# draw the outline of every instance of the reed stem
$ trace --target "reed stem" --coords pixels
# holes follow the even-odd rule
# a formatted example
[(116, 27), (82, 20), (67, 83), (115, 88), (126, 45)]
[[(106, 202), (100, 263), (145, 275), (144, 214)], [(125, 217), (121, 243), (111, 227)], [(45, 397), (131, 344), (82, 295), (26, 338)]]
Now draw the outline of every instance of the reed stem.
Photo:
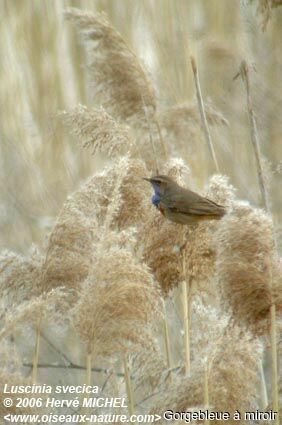
[(87, 353), (86, 360), (86, 377), (85, 381), (86, 385), (91, 385), (91, 381), (92, 373), (91, 369), (92, 363), (92, 353)]
[[(164, 303), (164, 317), (163, 322), (164, 330), (165, 348), (166, 355), (167, 365), (168, 370), (171, 370), (172, 365), (171, 364), (171, 359), (170, 340), (169, 335), (168, 322), (167, 318), (166, 307)], [(171, 380), (171, 373), (169, 373), (169, 377)]]
[(261, 384), (261, 395), (262, 411), (263, 411), (267, 408), (268, 404), (268, 397), (266, 385), (265, 376), (262, 361), (260, 361), (260, 366)]
[(263, 171), (259, 139), (256, 121), (254, 112), (252, 99), (250, 89), (249, 68), (245, 60), (241, 63), (240, 72), (245, 86), (247, 98), (247, 104), (251, 133), (251, 140), (253, 147), (256, 161), (258, 176), (259, 183), (263, 204), (266, 210), (266, 211), (270, 213), (270, 208), (268, 196), (265, 179)]
[[(249, 68), (246, 61), (242, 61), (238, 75), (241, 75), (243, 81), (245, 86), (247, 98), (247, 103), (249, 119), (251, 131), (251, 139), (254, 150), (257, 168), (259, 184), (264, 208), (270, 215), (271, 213), (268, 195), (262, 164), (260, 146), (256, 122), (251, 95), (249, 73)], [(277, 417), (275, 421), (275, 425), (279, 425), (278, 384), (277, 361), (277, 349), (276, 326), (276, 307), (273, 302), (270, 308), (270, 316), (271, 328), (270, 332), (271, 344), (272, 372), (272, 406), (274, 411), (277, 412)], [(277, 241), (274, 233), (274, 244), (277, 251)]]
[(130, 373), (126, 356), (125, 354), (123, 357), (124, 368), (125, 378), (126, 388), (129, 406), (128, 405), (129, 414), (132, 415), (134, 414), (134, 399), (132, 386), (131, 381)]
[(187, 241), (186, 240), (186, 231), (184, 227), (183, 232), (183, 238), (182, 261), (182, 272), (183, 276), (182, 287), (182, 291), (183, 313), (184, 337), (184, 348), (185, 358), (184, 356), (185, 375), (190, 374), (191, 367), (190, 354), (190, 309), (191, 301), (189, 292), (189, 288), (186, 277), (187, 273), (186, 272), (186, 264), (185, 249)]
[[(92, 384), (92, 372), (91, 368), (92, 364), (92, 352), (88, 352), (86, 356), (86, 368), (85, 383), (88, 387), (89, 386)], [(90, 415), (91, 412), (90, 407), (85, 407), (83, 410), (86, 415)], [(88, 393), (86, 396), (87, 399), (90, 398), (90, 394)], [(88, 422), (87, 420), (87, 424), (90, 424), (89, 420)], [(81, 404), (83, 399), (84, 398), (81, 398)]]
[(198, 71), (196, 63), (194, 56), (190, 56), (191, 63), (194, 76), (195, 85), (198, 104), (199, 109), (202, 123), (202, 129), (209, 149), (213, 160), (216, 172), (218, 173), (220, 172), (215, 152), (207, 120), (205, 112), (204, 104), (202, 96), (200, 83), (199, 78)]
[(184, 361), (185, 369), (185, 375), (189, 374), (191, 369), (190, 358), (190, 329), (189, 310), (188, 289), (188, 285), (186, 281), (182, 281), (182, 288), (183, 310), (184, 332), (184, 337), (185, 357)]
[(41, 316), (40, 316), (37, 323), (36, 330), (36, 340), (34, 354), (33, 359), (32, 378), (32, 382), (33, 384), (37, 382), (38, 363), (39, 359), (40, 342), (41, 332)]
[(277, 348), (276, 325), (276, 308), (275, 304), (272, 304), (270, 309), (271, 323), (271, 348), (272, 370), (272, 408), (274, 412), (277, 412), (275, 421), (275, 425), (280, 425), (279, 418), (279, 398), (278, 379), (277, 356)]
[(168, 155), (165, 143), (161, 133), (161, 130), (158, 119), (155, 116), (155, 121), (159, 136), (160, 143), (162, 147), (163, 152), (165, 160), (167, 161), (168, 159)]
[[(204, 404), (206, 409), (210, 408), (209, 407), (209, 372), (208, 365), (205, 365), (204, 368)], [(208, 425), (210, 424), (210, 420), (208, 419), (204, 422)]]

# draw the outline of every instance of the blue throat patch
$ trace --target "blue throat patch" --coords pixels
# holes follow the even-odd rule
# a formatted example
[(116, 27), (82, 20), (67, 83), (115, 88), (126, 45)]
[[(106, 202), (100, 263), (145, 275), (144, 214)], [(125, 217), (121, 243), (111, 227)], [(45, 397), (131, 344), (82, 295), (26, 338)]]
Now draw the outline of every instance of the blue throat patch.
[(157, 207), (158, 207), (159, 204), (161, 200), (161, 195), (159, 186), (156, 184), (152, 183), (153, 188), (155, 193), (154, 194), (151, 199), (153, 205)]
[(151, 200), (152, 200), (152, 204), (156, 206), (157, 208), (159, 204), (161, 200), (161, 199), (159, 195), (155, 193), (152, 197)]

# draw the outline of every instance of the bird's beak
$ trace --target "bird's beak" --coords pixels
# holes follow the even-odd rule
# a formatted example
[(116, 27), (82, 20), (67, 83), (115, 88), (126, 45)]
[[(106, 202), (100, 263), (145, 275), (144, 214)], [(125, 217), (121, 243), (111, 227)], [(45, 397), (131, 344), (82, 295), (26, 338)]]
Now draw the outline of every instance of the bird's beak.
[(151, 183), (151, 178), (142, 178), (142, 179)]

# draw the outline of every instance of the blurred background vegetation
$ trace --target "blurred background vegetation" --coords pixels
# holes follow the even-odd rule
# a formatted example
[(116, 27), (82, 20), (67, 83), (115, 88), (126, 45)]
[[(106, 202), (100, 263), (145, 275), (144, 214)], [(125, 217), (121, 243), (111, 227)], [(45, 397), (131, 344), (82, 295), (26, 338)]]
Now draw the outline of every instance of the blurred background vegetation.
[[(56, 115), (59, 110), (69, 109), (79, 104), (93, 105), (93, 100), (89, 95), (85, 69), (84, 50), (72, 25), (64, 20), (63, 8), (73, 6), (92, 11), (105, 11), (114, 27), (120, 32), (150, 73), (157, 91), (160, 109), (184, 102), (192, 102), (196, 96), (189, 56), (195, 55), (198, 65), (203, 97), (212, 102), (228, 121), (228, 126), (212, 128), (212, 134), (221, 172), (229, 176), (231, 183), (237, 187), (239, 196), (255, 205), (260, 205), (260, 195), (247, 115), (246, 94), (240, 78), (234, 80), (242, 60), (247, 60), (251, 67), (251, 88), (263, 154), (265, 158), (275, 224), (278, 229), (282, 213), (281, 185), (282, 131), (281, 111), (282, 107), (282, 58), (281, 51), (282, 29), (282, 7), (273, 9), (264, 32), (261, 25), (265, 17), (258, 12), (259, 1), (219, 0), (20, 0), (0, 0), (0, 49), (1, 53), (0, 108), (1, 121), (0, 132), (0, 176), (1, 192), (0, 215), (1, 249), (8, 248), (24, 252), (33, 243), (42, 244), (68, 194), (77, 188), (83, 180), (103, 165), (103, 158), (93, 160), (89, 151), (82, 150), (64, 128)], [(180, 153), (191, 167), (195, 185), (200, 191), (212, 171), (206, 145), (188, 130), (186, 144)]]

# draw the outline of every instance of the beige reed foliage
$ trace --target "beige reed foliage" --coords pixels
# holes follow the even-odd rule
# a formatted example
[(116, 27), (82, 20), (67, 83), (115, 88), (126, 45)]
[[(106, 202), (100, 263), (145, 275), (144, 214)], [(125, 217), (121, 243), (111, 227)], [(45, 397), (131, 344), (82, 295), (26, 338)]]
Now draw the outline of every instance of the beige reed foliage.
[(224, 333), (228, 323), (229, 317), (213, 306), (205, 305), (201, 296), (198, 294), (193, 297), (191, 304), (191, 347), (192, 369), (194, 364), (202, 365), (203, 368), (208, 368), (218, 347), (218, 344), (222, 342), (222, 337), (224, 340)]
[[(189, 161), (191, 161), (191, 157), (197, 159), (199, 162), (199, 152), (200, 146), (203, 142), (202, 138), (201, 121), (197, 102), (193, 101), (194, 102), (186, 102), (177, 104), (160, 112), (158, 117), (164, 139), (167, 142), (168, 148), (172, 154), (181, 154), (185, 157), (189, 156)], [(211, 126), (228, 126), (228, 121), (220, 111), (216, 109), (211, 102), (205, 102), (205, 110), (208, 123)]]
[[(102, 172), (94, 176), (85, 189), (90, 192), (93, 197), (92, 202), (95, 202), (95, 210), (98, 226), (105, 226), (107, 220), (107, 226), (113, 229), (125, 229), (131, 226), (137, 227), (141, 225), (145, 219), (147, 214), (147, 201), (149, 194), (149, 189), (142, 179), (147, 173), (146, 167), (144, 162), (140, 160), (130, 158), (126, 156), (117, 159), (114, 163), (105, 168)], [(88, 200), (83, 197), (81, 200), (82, 204), (85, 200), (88, 205)]]
[(0, 369), (4, 369), (8, 372), (12, 372), (10, 373), (16, 372), (20, 369), (22, 362), (22, 360), (14, 344), (7, 340), (3, 340), (2, 342), (1, 340), (0, 351)]
[[(172, 133), (176, 139), (189, 129), (191, 125), (195, 125), (200, 126), (201, 122), (197, 102), (194, 101), (190, 103), (186, 102), (174, 105), (167, 109), (160, 112), (159, 117), (162, 128), (166, 130), (168, 133)], [(214, 107), (211, 102), (205, 102), (205, 109), (207, 120), (210, 125), (229, 125), (228, 121), (221, 112)]]
[[(59, 215), (49, 238), (46, 256), (42, 272), (42, 288), (46, 291), (57, 287), (64, 286), (68, 289), (76, 291), (83, 280), (87, 277), (91, 255), (92, 255), (95, 224), (95, 218), (87, 217), (83, 210), (81, 211), (75, 201), (75, 195), (72, 195), (65, 203)], [(95, 203), (92, 208), (94, 209)]]
[[(192, 227), (187, 227), (186, 236), (185, 256), (186, 262), (186, 274), (188, 281), (191, 285), (192, 291), (201, 292), (203, 297), (210, 302), (218, 300), (218, 291), (216, 287), (215, 276), (215, 263), (217, 255), (217, 249), (214, 237), (214, 233), (221, 225), (221, 221), (206, 221)], [(235, 189), (229, 183), (227, 177), (219, 175), (211, 177), (203, 195), (221, 205), (225, 206), (227, 210), (231, 207), (234, 200)]]
[(145, 398), (149, 395), (159, 390), (165, 386), (169, 379), (170, 375), (168, 370), (166, 361), (160, 349), (158, 342), (159, 341), (152, 337), (152, 333), (149, 331), (146, 342), (146, 346), (141, 347), (133, 357), (132, 360), (132, 374), (134, 378), (133, 384), (134, 386), (134, 393), (138, 395), (139, 400)]
[[(175, 412), (185, 412), (192, 409), (197, 410), (203, 408), (204, 404), (203, 395), (203, 374), (199, 367), (196, 371), (195, 368), (188, 377), (180, 376), (175, 377), (171, 383), (166, 385), (166, 387), (156, 394), (157, 395), (151, 399), (151, 413), (157, 414), (163, 417), (163, 413), (167, 410), (171, 410)], [(160, 422), (165, 423), (166, 421)]]
[[(243, 415), (245, 411), (253, 411), (257, 409), (260, 397), (260, 384), (259, 367), (262, 357), (263, 348), (260, 339), (254, 339), (250, 332), (245, 329), (238, 326), (233, 326), (227, 325), (224, 335), (219, 341), (210, 365), (209, 366), (209, 379), (210, 403), (216, 411), (227, 411), (232, 414), (238, 409)], [(238, 423), (236, 420), (231, 420), (229, 424)], [(222, 424), (227, 422), (218, 422)]]
[(40, 285), (41, 273), (41, 269), (44, 258), (35, 246), (33, 247), (28, 256), (24, 256), (10, 251), (3, 251), (0, 256), (0, 283), (2, 295), (2, 302), (5, 309), (12, 304), (16, 305), (41, 293)]
[(111, 201), (115, 181), (119, 173), (122, 169), (127, 170), (128, 159), (120, 159), (110, 169), (106, 168), (103, 172), (98, 175), (94, 175), (91, 179), (67, 199), (58, 217), (55, 225), (49, 239), (45, 263), (43, 269), (43, 286), (49, 289), (55, 287), (65, 285), (77, 291), (82, 281), (87, 277), (93, 253), (95, 240), (98, 236), (98, 227), (103, 224), (104, 218)]
[(262, 16), (262, 20), (261, 24), (264, 31), (265, 30), (269, 21), (272, 17), (273, 9), (278, 8), (276, 7), (282, 6), (282, 0), (259, 0), (255, 1), (257, 4), (257, 13)]
[(148, 216), (148, 210), (150, 207), (148, 200), (150, 196), (150, 189), (142, 178), (148, 174), (144, 161), (136, 159), (129, 159), (128, 164), (127, 171), (124, 177), (120, 188), (121, 198), (121, 202), (117, 216), (113, 224), (120, 229), (125, 229), (131, 226), (138, 227), (142, 227), (144, 222)]
[(83, 36), (87, 51), (88, 70), (90, 85), (94, 99), (105, 107), (107, 111), (112, 114), (114, 118), (119, 118), (127, 121), (140, 123), (146, 121), (146, 117), (144, 111), (144, 106), (150, 118), (154, 113), (156, 105), (155, 93), (151, 82), (136, 56), (129, 48), (122, 37), (109, 23), (104, 14), (97, 14), (73, 8), (68, 8), (65, 13), (66, 19), (74, 21), (78, 30)]
[[(0, 414), (2, 418), (4, 415), (13, 414), (17, 415), (32, 414), (44, 414), (43, 408), (29, 407), (16, 407), (18, 401), (19, 395), (18, 393), (9, 394), (9, 398), (11, 398), (13, 403), (10, 407), (5, 407), (3, 402), (7, 395), (4, 392), (4, 386), (5, 384), (10, 386), (15, 385), (27, 386), (32, 384), (31, 379), (23, 377), (18, 371), (13, 373), (8, 371), (5, 369), (0, 368)], [(27, 398), (42, 398), (42, 394), (25, 394), (24, 396)], [(8, 422), (0, 422), (3, 425)], [(25, 423), (29, 424), (32, 422), (27, 422)]]
[[(256, 409), (259, 395), (259, 364), (262, 354), (262, 348), (261, 344), (258, 340), (254, 340), (248, 332), (238, 327), (228, 327), (228, 324), (221, 336), (213, 347), (213, 353), (209, 357), (210, 361), (209, 368), (209, 395), (210, 405), (209, 410), (219, 412), (227, 411), (233, 414), (237, 409), (242, 413)], [(193, 408), (197, 410), (201, 409), (204, 410), (204, 377), (202, 359), (199, 359), (199, 363), (194, 365), (191, 375), (187, 377), (178, 376), (172, 384), (167, 386), (165, 390), (160, 392), (152, 402), (154, 406), (153, 411), (158, 414), (162, 415), (165, 410), (171, 410), (181, 412)], [(222, 424), (226, 423), (226, 421), (213, 421), (213, 423)], [(227, 424), (239, 423), (230, 419)], [(212, 331), (211, 327), (206, 331)]]
[[(1, 422), (2, 416), (9, 414), (41, 414), (41, 415), (45, 413), (44, 407), (36, 408), (17, 406), (18, 403), (19, 393), (9, 393), (8, 397), (12, 399), (13, 403), (11, 407), (7, 407), (2, 403), (7, 396), (4, 392), (5, 383), (9, 388), (13, 385), (32, 385), (31, 379), (23, 376), (20, 371), (22, 360), (12, 344), (6, 341), (1, 341), (0, 348), (0, 417), (1, 415), (0, 424), (8, 423), (5, 421)], [(44, 398), (44, 395), (39, 393), (31, 394), (25, 393), (24, 398)], [(43, 407), (46, 400), (43, 400)]]
[(60, 115), (66, 125), (70, 130), (73, 135), (77, 137), (82, 146), (91, 149), (93, 154), (97, 152), (105, 153), (110, 157), (114, 157), (128, 151), (132, 148), (133, 140), (128, 126), (117, 122), (102, 108), (98, 109), (90, 108), (80, 105), (73, 109), (73, 110), (60, 112)]
[(29, 326), (35, 327), (40, 319), (45, 326), (48, 323), (59, 323), (63, 324), (66, 318), (66, 312), (69, 306), (68, 297), (64, 289), (62, 288), (54, 288), (47, 293), (43, 293), (40, 295), (32, 298), (17, 305), (14, 305), (12, 309), (9, 309), (3, 317), (3, 325), (0, 332), (0, 340), (9, 336), (14, 332), (22, 327)]
[[(160, 285), (165, 296), (167, 296), (172, 289), (179, 284), (182, 279), (182, 262), (181, 247), (183, 243), (183, 226), (171, 222), (164, 218), (155, 208), (148, 198), (148, 217), (143, 228), (140, 229), (139, 240), (139, 248), (146, 263), (152, 270), (157, 281)], [(172, 159), (165, 165), (163, 173), (169, 175), (181, 184), (184, 184), (185, 175), (189, 174), (189, 169), (185, 163), (180, 159)], [(151, 194), (152, 197), (152, 189)]]
[(132, 235), (127, 231), (117, 233), (106, 229), (97, 243), (95, 254), (87, 281), (83, 284), (78, 301), (71, 312), (71, 316), (76, 330), (86, 346), (87, 352), (96, 355), (111, 356), (128, 350), (137, 345), (145, 347), (148, 342), (148, 333), (156, 324), (156, 319), (160, 318), (162, 310), (162, 303), (159, 292), (149, 271), (144, 264), (138, 261), (131, 251), (128, 245), (128, 239), (132, 240)]
[(261, 210), (253, 208), (249, 205), (237, 203), (231, 214), (224, 218), (217, 234), (218, 256), (216, 269), (223, 303), (226, 309), (231, 309), (234, 320), (247, 326), (255, 332), (265, 332), (265, 328), (269, 323), (269, 311), (272, 303), (276, 303), (277, 311), (281, 311), (282, 301), (282, 292), (281, 267), (275, 252), (273, 234), (273, 223), (270, 217)]
[(140, 160), (136, 160), (125, 157), (115, 159), (114, 163), (105, 168), (102, 172), (95, 174), (86, 183), (67, 199), (59, 215), (49, 238), (46, 257), (43, 267), (42, 287), (46, 290), (63, 285), (73, 290), (78, 290), (82, 282), (87, 278), (94, 251), (97, 251), (96, 241), (100, 236), (101, 230), (107, 219), (109, 227), (122, 229), (131, 226), (137, 226), (142, 223), (146, 215), (147, 207), (148, 188), (140, 178), (147, 174), (144, 163)]

